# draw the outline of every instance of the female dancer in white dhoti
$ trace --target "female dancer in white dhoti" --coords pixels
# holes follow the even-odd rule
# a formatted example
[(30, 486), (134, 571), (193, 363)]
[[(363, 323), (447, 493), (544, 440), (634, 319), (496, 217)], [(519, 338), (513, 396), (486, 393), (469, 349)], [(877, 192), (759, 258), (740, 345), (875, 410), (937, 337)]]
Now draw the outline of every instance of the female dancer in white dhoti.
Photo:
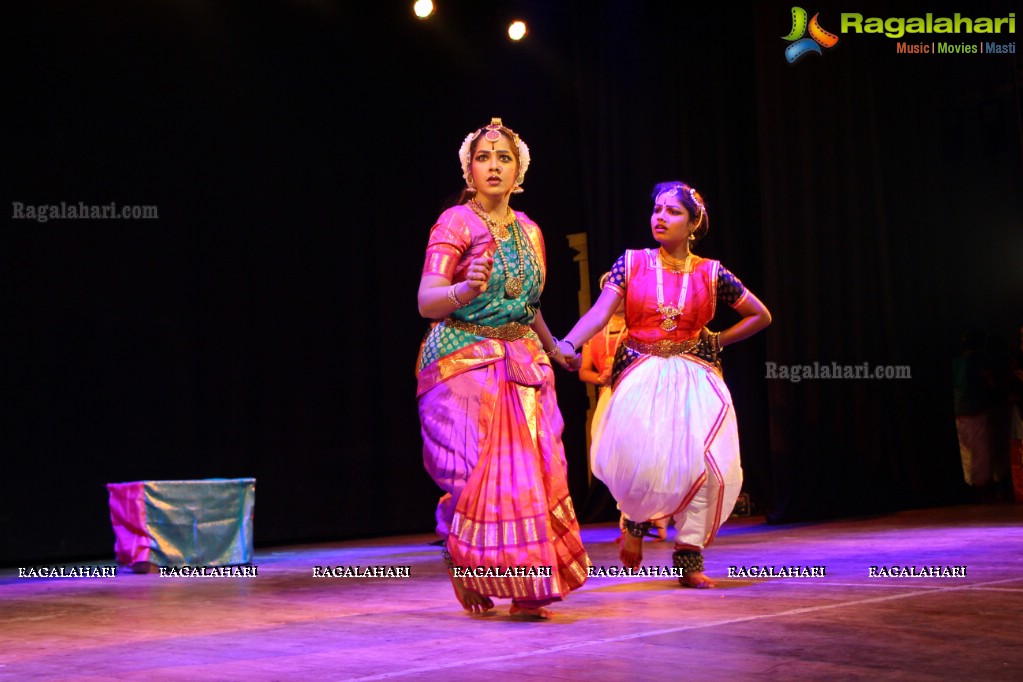
[[(610, 402), (595, 429), (597, 445), (593, 460), (593, 473), (607, 485), (627, 520), (620, 555), (623, 565), (638, 568), (642, 559), (642, 538), (653, 520), (675, 516), (676, 528), (674, 563), (682, 571), (681, 584), (693, 587), (713, 587), (715, 583), (703, 573), (702, 550), (711, 543), (724, 520), (729, 516), (743, 484), (736, 421), (730, 393), (722, 378), (718, 358), (719, 349), (755, 334), (770, 324), (770, 313), (761, 301), (717, 261), (698, 257), (689, 248), (707, 232), (709, 220), (703, 198), (682, 181), (655, 185), (651, 229), (659, 248), (627, 251), (616, 262), (598, 300), (560, 343), (575, 348), (602, 329), (624, 298), (628, 338), (619, 346), (615, 358)], [(734, 326), (716, 333), (706, 329), (719, 301), (729, 304), (742, 317)]]

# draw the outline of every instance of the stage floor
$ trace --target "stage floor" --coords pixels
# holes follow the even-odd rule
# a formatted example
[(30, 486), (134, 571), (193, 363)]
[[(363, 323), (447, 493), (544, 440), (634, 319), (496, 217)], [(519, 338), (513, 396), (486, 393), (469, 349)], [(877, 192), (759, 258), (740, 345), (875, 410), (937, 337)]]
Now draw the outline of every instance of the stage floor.
[[(508, 601), (499, 601), (493, 615), (469, 617), (457, 604), (432, 536), (424, 535), (256, 550), (254, 577), (171, 577), (120, 570), (114, 578), (20, 578), (18, 568), (0, 569), (0, 680), (479, 680), (736, 680), (754, 677), (773, 680), (1023, 680), (1023, 504), (997, 504), (917, 510), (872, 517), (805, 524), (767, 525), (759, 517), (731, 519), (706, 555), (707, 573), (720, 583), (715, 590), (686, 589), (666, 577), (594, 577), (555, 608), (558, 616), (548, 623), (508, 617)], [(584, 526), (583, 538), (596, 569), (618, 568), (615, 524)], [(313, 577), (317, 567), (358, 567), (397, 573), (409, 566), (409, 577)], [(669, 543), (645, 542), (645, 567), (670, 567), (672, 547)], [(821, 574), (814, 577), (750, 577), (755, 572)], [(963, 577), (920, 577), (931, 570)], [(114, 565), (110, 560), (74, 564), (78, 566)]]

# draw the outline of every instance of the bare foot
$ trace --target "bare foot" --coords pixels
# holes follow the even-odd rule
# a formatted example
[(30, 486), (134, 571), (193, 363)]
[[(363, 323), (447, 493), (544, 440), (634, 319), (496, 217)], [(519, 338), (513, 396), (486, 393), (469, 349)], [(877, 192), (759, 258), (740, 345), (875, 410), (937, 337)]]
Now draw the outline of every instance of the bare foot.
[(643, 554), (642, 549), (643, 537), (637, 538), (628, 533), (622, 534), (622, 541), (619, 554), (621, 562), (627, 568), (638, 569), (642, 562), (642, 558)]
[(513, 602), (509, 610), (510, 616), (520, 616), (529, 617), (541, 620), (552, 620), (556, 614), (545, 607), (531, 608), (520, 607)]
[(466, 587), (461, 579), (455, 578), (449, 569), (449, 576), (457, 598), (459, 602), (465, 610), (471, 614), (482, 614), (494, 607), (494, 603), (490, 598), (483, 595)]
[(682, 586), (700, 589), (707, 589), (716, 587), (717, 583), (702, 572), (694, 571), (686, 574), (678, 579)]

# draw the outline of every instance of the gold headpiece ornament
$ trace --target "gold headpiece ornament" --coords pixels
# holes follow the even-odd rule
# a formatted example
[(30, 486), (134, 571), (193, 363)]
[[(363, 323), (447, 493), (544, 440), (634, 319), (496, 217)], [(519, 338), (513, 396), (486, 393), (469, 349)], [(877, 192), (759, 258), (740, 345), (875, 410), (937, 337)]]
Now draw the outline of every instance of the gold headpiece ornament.
[(524, 182), (524, 177), (530, 162), (530, 155), (528, 146), (515, 132), (503, 125), (501, 118), (494, 117), (489, 125), (469, 133), (464, 140), (459, 150), (459, 158), (463, 173), (463, 178), (469, 188), (473, 188), (471, 183), (470, 156), (470, 150), (473, 141), (482, 133), (487, 141), (498, 142), (502, 133), (507, 134), (512, 140), (516, 147), (518, 164), (518, 173), (516, 179), (516, 186), (512, 193), (519, 193), (523, 191), (521, 186)]

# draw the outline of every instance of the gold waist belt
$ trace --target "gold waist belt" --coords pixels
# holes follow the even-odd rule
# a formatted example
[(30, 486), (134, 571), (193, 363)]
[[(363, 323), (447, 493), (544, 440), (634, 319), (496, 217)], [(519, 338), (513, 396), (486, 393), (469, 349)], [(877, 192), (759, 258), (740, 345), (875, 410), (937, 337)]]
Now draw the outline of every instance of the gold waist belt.
[(629, 348), (643, 354), (661, 357), (670, 357), (684, 354), (690, 352), (699, 346), (700, 342), (699, 337), (684, 341), (676, 341), (665, 339), (655, 342), (644, 342), (630, 336), (624, 343)]
[(448, 317), (444, 322), (445, 326), (479, 336), (508, 341), (518, 340), (528, 335), (531, 329), (528, 325), (512, 322), (497, 326), (487, 326), (463, 321)]

